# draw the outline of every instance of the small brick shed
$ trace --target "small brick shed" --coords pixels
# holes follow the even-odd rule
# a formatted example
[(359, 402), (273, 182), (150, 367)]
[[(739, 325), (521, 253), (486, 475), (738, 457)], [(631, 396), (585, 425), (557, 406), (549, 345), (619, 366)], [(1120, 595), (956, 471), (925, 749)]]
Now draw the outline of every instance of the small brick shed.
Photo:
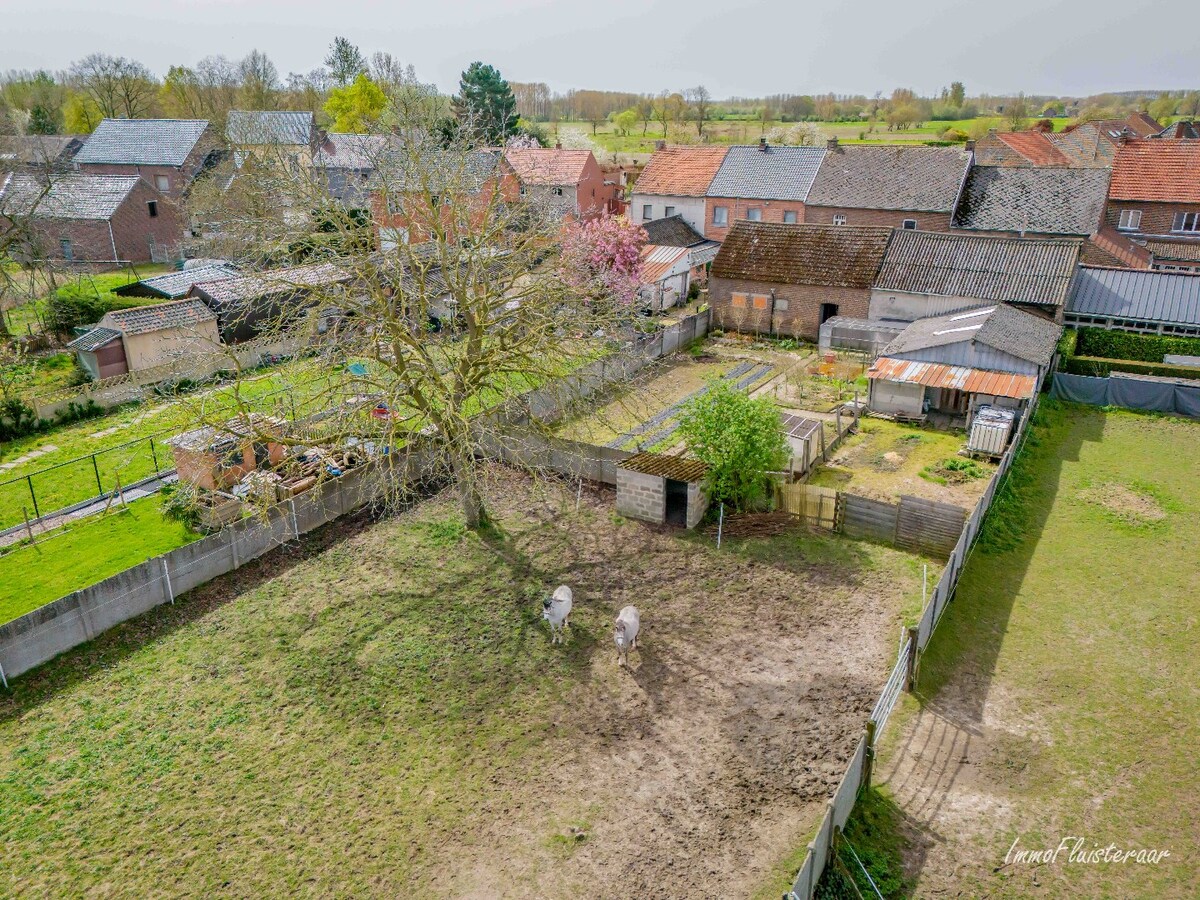
[(616, 474), (617, 512), (625, 517), (655, 524), (671, 524), (693, 529), (702, 519), (709, 501), (702, 484), (707, 472), (707, 466), (699, 461), (677, 456), (641, 452), (618, 464)]

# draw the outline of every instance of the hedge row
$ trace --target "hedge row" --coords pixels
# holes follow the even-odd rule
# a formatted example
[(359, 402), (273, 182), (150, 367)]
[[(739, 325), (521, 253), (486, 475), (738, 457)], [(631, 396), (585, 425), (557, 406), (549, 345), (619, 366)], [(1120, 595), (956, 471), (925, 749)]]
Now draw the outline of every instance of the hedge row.
[(1193, 338), (1143, 334), (1087, 327), (1079, 328), (1076, 350), (1081, 356), (1096, 357), (1119, 360), (1130, 360), (1161, 364), (1166, 354), (1200, 356), (1200, 338)]
[(1070, 374), (1098, 377), (1106, 377), (1113, 371), (1173, 378), (1200, 379), (1200, 368), (1176, 366), (1161, 363), (1133, 361), (1089, 356), (1074, 356), (1063, 360), (1063, 369)]

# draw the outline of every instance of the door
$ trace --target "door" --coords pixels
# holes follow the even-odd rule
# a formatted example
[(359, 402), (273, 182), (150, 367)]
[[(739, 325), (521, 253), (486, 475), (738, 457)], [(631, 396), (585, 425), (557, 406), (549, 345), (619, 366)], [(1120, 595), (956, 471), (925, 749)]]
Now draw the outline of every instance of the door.
[(687, 483), (671, 479), (665, 479), (665, 523), (681, 527), (686, 527), (687, 521)]
[(820, 309), (820, 315), (819, 324), (823, 324), (829, 319), (838, 315), (838, 304), (832, 303), (822, 303)]

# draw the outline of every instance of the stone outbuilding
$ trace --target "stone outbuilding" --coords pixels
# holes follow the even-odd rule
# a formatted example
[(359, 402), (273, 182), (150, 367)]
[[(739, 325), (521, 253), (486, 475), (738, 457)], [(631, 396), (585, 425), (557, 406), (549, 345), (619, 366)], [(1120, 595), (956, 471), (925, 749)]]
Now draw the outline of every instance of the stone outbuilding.
[(700, 523), (708, 506), (709, 500), (703, 486), (708, 467), (702, 462), (677, 456), (641, 452), (618, 464), (616, 488), (617, 492), (616, 508), (619, 514), (628, 518), (655, 524), (668, 524), (692, 529)]

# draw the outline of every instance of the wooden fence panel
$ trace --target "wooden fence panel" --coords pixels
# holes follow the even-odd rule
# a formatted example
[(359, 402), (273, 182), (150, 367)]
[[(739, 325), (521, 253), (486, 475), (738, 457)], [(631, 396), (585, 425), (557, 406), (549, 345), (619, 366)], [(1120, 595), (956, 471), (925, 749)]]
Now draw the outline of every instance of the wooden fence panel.
[(843, 494), (844, 508), (843, 533), (850, 537), (871, 539), (890, 542), (894, 540), (899, 509), (897, 505), (870, 499), (851, 494)]
[(838, 493), (835, 489), (810, 485), (803, 483), (777, 485), (777, 505), (781, 511), (800, 518), (808, 524), (832, 530), (838, 530)]
[(918, 552), (934, 553), (945, 556), (952, 553), (962, 534), (967, 515), (965, 510), (957, 506), (905, 495), (901, 497), (895, 531), (895, 544), (900, 548)]

